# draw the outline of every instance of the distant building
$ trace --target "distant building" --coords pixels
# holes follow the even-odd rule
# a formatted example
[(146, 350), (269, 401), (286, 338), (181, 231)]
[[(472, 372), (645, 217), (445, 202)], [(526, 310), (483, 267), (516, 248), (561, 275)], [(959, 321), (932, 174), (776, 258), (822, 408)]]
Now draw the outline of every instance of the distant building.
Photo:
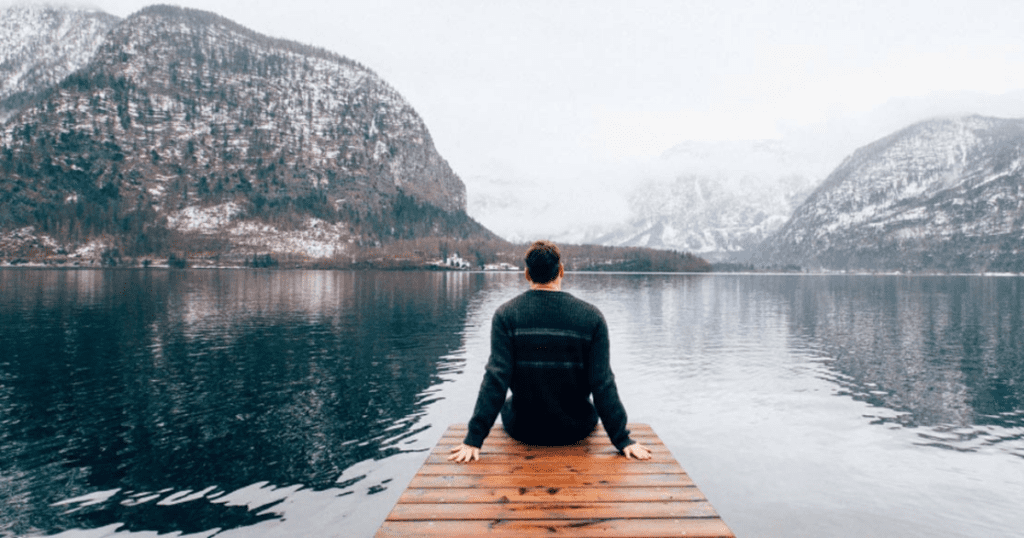
[(470, 263), (464, 259), (456, 252), (450, 256), (444, 261), (444, 265), (450, 267), (462, 269), (467, 269), (471, 267)]
[(484, 270), (489, 271), (517, 271), (520, 269), (516, 266), (505, 262), (503, 262), (496, 264), (488, 264), (484, 266)]

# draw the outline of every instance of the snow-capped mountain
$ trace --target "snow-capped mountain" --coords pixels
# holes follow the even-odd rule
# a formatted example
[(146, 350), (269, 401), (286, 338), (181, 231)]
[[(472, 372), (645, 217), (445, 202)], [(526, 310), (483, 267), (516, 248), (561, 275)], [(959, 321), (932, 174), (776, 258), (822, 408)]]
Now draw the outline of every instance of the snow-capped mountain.
[(733, 255), (741, 257), (784, 223), (790, 212), (810, 190), (808, 180), (802, 176), (788, 176), (772, 180), (749, 178), (740, 180), (724, 176), (684, 175), (670, 182), (649, 182), (638, 187), (629, 198), (632, 219), (616, 230), (598, 237), (594, 240), (602, 245), (637, 246), (693, 252), (714, 259), (723, 259)]
[(664, 154), (655, 169), (640, 172), (645, 175), (671, 179), (649, 179), (638, 183), (626, 194), (630, 214), (624, 221), (588, 235), (584, 241), (617, 246), (639, 246), (693, 252), (711, 259), (744, 259), (750, 250), (784, 223), (792, 211), (813, 188), (814, 180), (824, 167), (811, 156), (795, 151), (778, 140), (710, 142), (691, 141), (678, 145)]
[(1024, 119), (1004, 119), (976, 116), (931, 119), (911, 126), (861, 148), (848, 157), (762, 247), (762, 262), (840, 269), (987, 271), (1021, 271), (1024, 267)]
[(263, 36), (209, 12), (155, 5), (135, 13), (112, 28), (86, 64), (46, 92), (43, 98), (20, 109), (0, 133), (0, 228), (27, 226), (84, 242), (99, 234), (120, 235), (125, 249), (147, 250), (170, 231), (215, 235), (234, 244), (282, 239), (296, 231), (325, 237), (326, 244), (302, 252), (308, 256), (335, 255), (350, 241), (489, 233), (465, 215), (465, 186), (435, 149), (425, 124), (409, 103), (375, 73), (356, 62), (327, 51)]
[(106, 34), (119, 21), (117, 17), (98, 11), (53, 8), (32, 6), (15, 6), (0, 10), (0, 124), (14, 112), (31, 102), (41, 92), (51, 87), (71, 73), (85, 65), (103, 41)]

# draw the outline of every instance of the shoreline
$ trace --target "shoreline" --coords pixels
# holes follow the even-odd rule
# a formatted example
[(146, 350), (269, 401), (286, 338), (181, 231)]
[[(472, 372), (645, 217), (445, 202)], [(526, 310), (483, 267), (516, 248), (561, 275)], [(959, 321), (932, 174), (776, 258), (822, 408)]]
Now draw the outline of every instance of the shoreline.
[[(298, 264), (287, 266), (259, 267), (235, 264), (191, 264), (185, 267), (174, 267), (165, 262), (161, 263), (107, 266), (100, 263), (85, 265), (57, 264), (41, 262), (29, 262), (13, 264), (3, 260), (0, 264), (0, 269), (31, 270), (65, 270), (69, 271), (86, 270), (166, 270), (170, 271), (189, 270), (264, 270), (287, 271), (351, 271), (356, 272), (371, 271), (394, 272), (443, 272), (497, 274), (519, 273), (522, 269), (480, 269), (449, 267), (432, 265), (414, 266), (378, 266), (371, 264), (359, 263), (346, 267), (311, 264), (307, 265)], [(741, 272), (712, 270), (703, 272), (689, 271), (668, 272), (664, 271), (609, 271), (597, 269), (574, 269), (566, 270), (566, 274), (639, 275), (749, 276), (849, 276), (854, 277), (889, 276), (922, 278), (927, 277), (980, 277), (1005, 278), (1024, 277), (1024, 273), (996, 272), (979, 272), (975, 273), (953, 272), (859, 271), (745, 271)]]

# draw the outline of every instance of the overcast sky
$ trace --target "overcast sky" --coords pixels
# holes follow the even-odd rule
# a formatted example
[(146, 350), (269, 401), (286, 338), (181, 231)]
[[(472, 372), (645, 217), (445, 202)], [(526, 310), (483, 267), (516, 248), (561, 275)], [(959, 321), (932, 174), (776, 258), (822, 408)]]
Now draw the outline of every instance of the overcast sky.
[[(1024, 89), (1024, 3), (1015, 1), (673, 1), (468, 1), (382, 0), (338, 1), (184, 0), (171, 3), (213, 11), (259, 32), (323, 47), (354, 59), (376, 71), (407, 98), (424, 119), (439, 150), (470, 188), (483, 177), (496, 174), (544, 183), (570, 183), (654, 157), (685, 140), (740, 140), (815, 135), (843, 137), (835, 131), (852, 132), (842, 144), (864, 144), (874, 130), (895, 128), (863, 125), (868, 121), (915, 121), (933, 109), (912, 104), (944, 95), (947, 107), (979, 107), (956, 100), (960, 92), (972, 92), (976, 100)], [(128, 0), (93, 0), (86, 5), (123, 17), (152, 2)], [(1004, 100), (1001, 112), (1024, 115), (1024, 105)]]

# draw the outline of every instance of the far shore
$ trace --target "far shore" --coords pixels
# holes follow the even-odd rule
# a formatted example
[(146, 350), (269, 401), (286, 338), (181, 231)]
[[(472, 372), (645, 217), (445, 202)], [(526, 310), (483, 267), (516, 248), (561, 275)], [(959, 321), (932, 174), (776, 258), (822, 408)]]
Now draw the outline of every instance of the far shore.
[[(206, 259), (190, 259), (185, 263), (171, 263), (167, 260), (139, 259), (117, 264), (106, 264), (101, 260), (87, 260), (57, 261), (50, 259), (37, 260), (0, 260), (0, 269), (99, 270), (119, 269), (124, 270), (169, 270), (173, 271), (190, 269), (201, 270), (328, 270), (351, 271), (429, 271), (479, 273), (519, 273), (521, 268), (505, 264), (482, 267), (456, 266), (447, 265), (440, 261), (415, 263), (407, 260), (376, 260), (360, 261), (343, 265), (331, 260), (315, 260), (280, 262), (271, 265), (255, 266), (251, 263), (225, 262)], [(710, 275), (765, 276), (851, 276), (964, 277), (1024, 277), (1024, 273), (1000, 272), (975, 272), (855, 270), (805, 269), (780, 270), (776, 268), (766, 268), (762, 270), (726, 271), (716, 270), (713, 263), (710, 271), (660, 271), (638, 270), (608, 270), (590, 267), (586, 268), (567, 269), (567, 273), (574, 274), (597, 273), (610, 275), (619, 274)]]

